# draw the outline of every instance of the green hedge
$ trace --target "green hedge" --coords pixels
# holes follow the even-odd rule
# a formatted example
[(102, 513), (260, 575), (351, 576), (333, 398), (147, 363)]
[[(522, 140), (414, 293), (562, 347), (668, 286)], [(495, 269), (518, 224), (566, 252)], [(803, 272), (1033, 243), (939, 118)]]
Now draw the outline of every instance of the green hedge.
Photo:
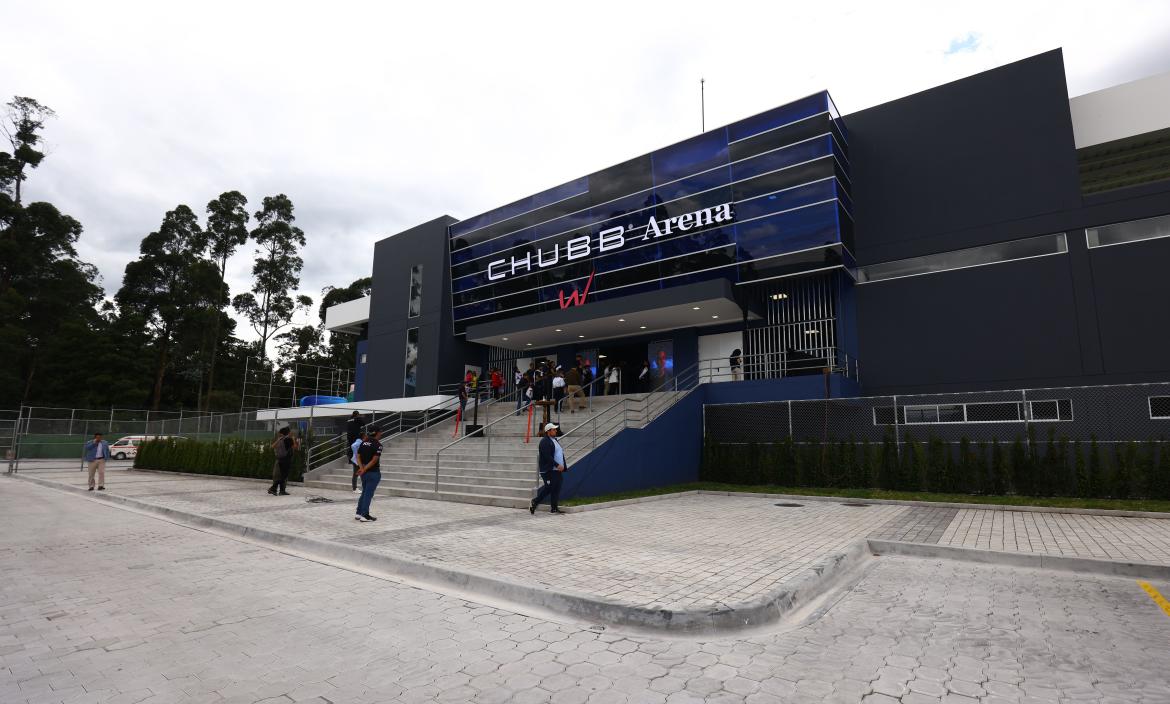
[(975, 442), (965, 438), (953, 444), (931, 435), (923, 439), (905, 436), (899, 450), (892, 432), (881, 442), (843, 440), (739, 444), (705, 441), (700, 475), (701, 481), (754, 485), (775, 485), (799, 487), (869, 488), (923, 492), (1097, 498), (1170, 499), (1170, 444), (1163, 439), (1114, 443), (1083, 442), (1057, 436), (1053, 429), (1045, 439), (1038, 439), (1033, 431), (1005, 442)]
[[(187, 439), (160, 439), (145, 442), (140, 447), (134, 464), (134, 468), (186, 472), (200, 474), (271, 479), (276, 459), (269, 440), (259, 442), (252, 440), (231, 439), (220, 441), (202, 441)], [(306, 454), (302, 450), (295, 453), (288, 481), (302, 481)]]

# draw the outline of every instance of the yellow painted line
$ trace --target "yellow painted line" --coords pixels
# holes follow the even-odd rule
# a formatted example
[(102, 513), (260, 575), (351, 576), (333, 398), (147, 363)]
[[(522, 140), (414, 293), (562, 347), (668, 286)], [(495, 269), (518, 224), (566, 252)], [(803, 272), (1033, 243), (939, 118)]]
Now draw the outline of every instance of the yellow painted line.
[(1164, 612), (1170, 617), (1170, 602), (1165, 599), (1151, 583), (1144, 581), (1138, 581), (1137, 583)]

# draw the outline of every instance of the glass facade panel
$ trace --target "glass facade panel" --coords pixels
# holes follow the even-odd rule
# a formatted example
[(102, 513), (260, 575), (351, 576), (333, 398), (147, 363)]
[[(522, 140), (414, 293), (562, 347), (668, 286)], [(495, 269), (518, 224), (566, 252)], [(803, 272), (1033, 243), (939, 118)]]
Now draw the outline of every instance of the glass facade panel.
[(404, 397), (411, 397), (416, 395), (417, 389), (417, 366), (419, 355), (419, 328), (412, 328), (407, 331), (405, 351), (404, 380)]
[(1067, 252), (1067, 242), (1064, 233), (1059, 233), (937, 254), (866, 266), (859, 269), (859, 281), (870, 282), (946, 271)]
[(421, 313), (422, 275), (422, 265), (413, 265), (411, 268), (409, 293), (408, 318), (418, 317)]
[(841, 213), (850, 210), (843, 135), (826, 93), (820, 93), (622, 163), (451, 226), (451, 289), (456, 333), (464, 332), (467, 325), (552, 309), (594, 274), (589, 296), (603, 300), (720, 277), (736, 283), (843, 263)]
[(1170, 215), (1108, 225), (1094, 228), (1086, 229), (1087, 246), (1091, 248), (1142, 241), (1157, 238), (1170, 237)]

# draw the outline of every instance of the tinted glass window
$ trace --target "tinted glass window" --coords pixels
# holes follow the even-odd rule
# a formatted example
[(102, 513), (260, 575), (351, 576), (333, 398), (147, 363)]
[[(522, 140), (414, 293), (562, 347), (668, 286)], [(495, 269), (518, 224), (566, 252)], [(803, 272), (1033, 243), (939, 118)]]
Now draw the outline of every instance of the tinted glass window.
[(408, 317), (415, 317), (419, 316), (421, 312), (422, 276), (422, 265), (414, 265), (411, 267), (409, 293)]

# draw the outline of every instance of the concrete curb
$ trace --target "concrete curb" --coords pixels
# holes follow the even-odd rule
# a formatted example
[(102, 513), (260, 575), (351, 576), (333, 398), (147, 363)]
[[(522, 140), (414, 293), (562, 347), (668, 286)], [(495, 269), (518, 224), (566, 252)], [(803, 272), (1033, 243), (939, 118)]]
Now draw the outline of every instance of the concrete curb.
[(951, 502), (934, 502), (907, 500), (877, 499), (812, 495), (701, 490), (690, 490), (679, 492), (575, 506), (565, 506), (561, 509), (568, 513), (596, 510), (693, 495), (709, 495), (739, 497), (779, 499), (797, 501), (848, 502), (942, 508), (977, 509), (1022, 512), (1076, 514), (1134, 518), (1170, 519), (1170, 512), (1149, 512), (1122, 510), (1032, 506)]
[(1170, 579), (1170, 565), (1163, 565), (1112, 560), (1104, 558), (1087, 558), (994, 551), (939, 545), (868, 539), (868, 549), (874, 556), (891, 555), (931, 559), (946, 559), (993, 565), (1059, 570), (1110, 576), (1138, 578)]
[(408, 558), (385, 555), (347, 545), (239, 525), (225, 520), (177, 510), (114, 494), (92, 494), (82, 488), (29, 476), (11, 475), (22, 480), (52, 489), (80, 494), (90, 499), (128, 507), (141, 512), (160, 516), (178, 524), (210, 530), (287, 551), (293, 551), (324, 562), (334, 562), (374, 572), (383, 572), (421, 583), (462, 590), (494, 600), (536, 608), (586, 621), (650, 632), (692, 636), (733, 633), (738, 631), (776, 625), (787, 616), (848, 579), (870, 558), (868, 546), (861, 539), (841, 553), (830, 555), (781, 588), (762, 598), (741, 604), (729, 604), (721, 608), (670, 611), (625, 605), (601, 598), (520, 583), (472, 570), (457, 570)]

